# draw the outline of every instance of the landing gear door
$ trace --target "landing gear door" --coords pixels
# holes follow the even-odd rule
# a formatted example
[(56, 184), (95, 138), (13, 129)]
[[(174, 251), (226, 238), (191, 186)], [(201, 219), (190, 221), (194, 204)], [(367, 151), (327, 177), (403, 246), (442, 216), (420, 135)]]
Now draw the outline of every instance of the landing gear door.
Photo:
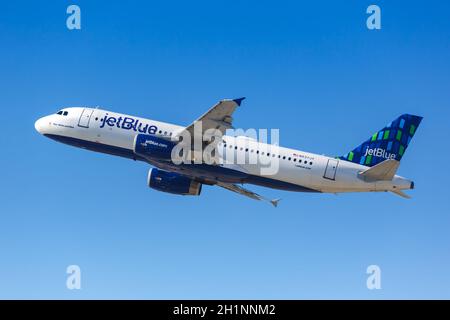
[(329, 159), (327, 165), (326, 170), (325, 168), (324, 178), (331, 180), (335, 180), (336, 174), (337, 169), (339, 160), (333, 159)]
[(91, 117), (94, 111), (94, 109), (90, 109), (86, 108), (82, 111), (78, 124), (79, 127), (89, 128), (89, 125)]

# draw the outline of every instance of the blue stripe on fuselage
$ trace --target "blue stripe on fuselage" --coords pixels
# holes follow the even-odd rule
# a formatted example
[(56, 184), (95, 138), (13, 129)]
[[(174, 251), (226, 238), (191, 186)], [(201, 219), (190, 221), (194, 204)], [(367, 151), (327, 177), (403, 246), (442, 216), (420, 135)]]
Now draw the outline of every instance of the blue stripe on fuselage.
[(104, 153), (112, 155), (119, 156), (135, 160), (145, 161), (145, 159), (135, 154), (132, 150), (125, 148), (94, 142), (65, 136), (50, 134), (45, 134), (45, 136), (54, 140), (60, 142), (73, 146), (97, 152)]
[[(188, 164), (177, 166), (170, 163), (163, 163), (160, 168), (164, 170), (170, 169), (184, 175), (194, 177), (201, 179), (218, 181), (230, 183), (245, 183), (257, 185), (275, 189), (300, 192), (321, 192), (316, 190), (294, 184), (256, 175), (250, 175), (237, 170), (204, 164)], [(73, 146), (93, 151), (122, 157), (140, 161), (148, 162), (146, 159), (135, 154), (133, 150), (125, 148), (69, 137), (51, 134), (46, 134), (45, 136), (54, 140), (60, 142)]]

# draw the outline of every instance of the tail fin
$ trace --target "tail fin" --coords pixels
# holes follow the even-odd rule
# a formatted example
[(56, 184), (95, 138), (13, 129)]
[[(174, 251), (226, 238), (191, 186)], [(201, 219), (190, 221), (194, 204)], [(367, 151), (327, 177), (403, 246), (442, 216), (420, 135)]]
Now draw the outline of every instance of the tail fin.
[(381, 130), (374, 134), (369, 139), (353, 150), (344, 156), (338, 157), (340, 159), (360, 164), (371, 167), (387, 159), (392, 159), (400, 161), (404, 154), (423, 117), (407, 114), (403, 114)]

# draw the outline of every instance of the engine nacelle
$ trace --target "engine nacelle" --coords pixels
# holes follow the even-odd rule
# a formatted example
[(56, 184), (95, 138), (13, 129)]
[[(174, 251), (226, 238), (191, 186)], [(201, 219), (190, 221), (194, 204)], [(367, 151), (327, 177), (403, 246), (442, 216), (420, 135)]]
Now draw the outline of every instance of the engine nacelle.
[(197, 196), (201, 194), (202, 184), (189, 178), (173, 172), (169, 172), (161, 170), (155, 168), (149, 169), (148, 178), (148, 186), (156, 190), (169, 193), (181, 195), (192, 195)]
[(144, 158), (150, 159), (161, 160), (170, 160), (173, 148), (176, 146), (176, 142), (160, 138), (152, 135), (143, 134), (139, 134), (135, 136), (134, 145), (134, 152), (138, 155)]

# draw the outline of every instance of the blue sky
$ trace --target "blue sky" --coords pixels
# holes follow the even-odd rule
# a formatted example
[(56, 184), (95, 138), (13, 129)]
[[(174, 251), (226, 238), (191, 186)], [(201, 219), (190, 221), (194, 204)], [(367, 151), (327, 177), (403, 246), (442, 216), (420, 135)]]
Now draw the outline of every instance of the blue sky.
[[(449, 172), (450, 30), (450, 4), (444, 1), (134, 1), (28, 1), (3, 3), (0, 12), (0, 77), (2, 116), (1, 134), (2, 156), (0, 247), (0, 298), (144, 298), (157, 299), (244, 298), (292, 299), (315, 298), (369, 299), (396, 298), (450, 298)], [(234, 117), (237, 128), (280, 128), (281, 145), (327, 155), (343, 155), (403, 112), (425, 117), (402, 161), (399, 173), (416, 181), (411, 201), (385, 193), (333, 195), (290, 193), (250, 186), (255, 192), (283, 199), (278, 209), (217, 188), (206, 187), (199, 198), (179, 197), (151, 190), (145, 185), (148, 165), (64, 146), (41, 136), (34, 130), (34, 120), (63, 106), (98, 105), (106, 109), (186, 125), (221, 98), (248, 97)], [(375, 2), (382, 9), (382, 30), (370, 32), (366, 27), (366, 7)], [(66, 27), (66, 7), (72, 3), (81, 7), (82, 30), (70, 32)], [(82, 274), (82, 290), (69, 290), (65, 287), (67, 265), (79, 264)], [(382, 269), (381, 291), (366, 289), (366, 268), (374, 263)]]

